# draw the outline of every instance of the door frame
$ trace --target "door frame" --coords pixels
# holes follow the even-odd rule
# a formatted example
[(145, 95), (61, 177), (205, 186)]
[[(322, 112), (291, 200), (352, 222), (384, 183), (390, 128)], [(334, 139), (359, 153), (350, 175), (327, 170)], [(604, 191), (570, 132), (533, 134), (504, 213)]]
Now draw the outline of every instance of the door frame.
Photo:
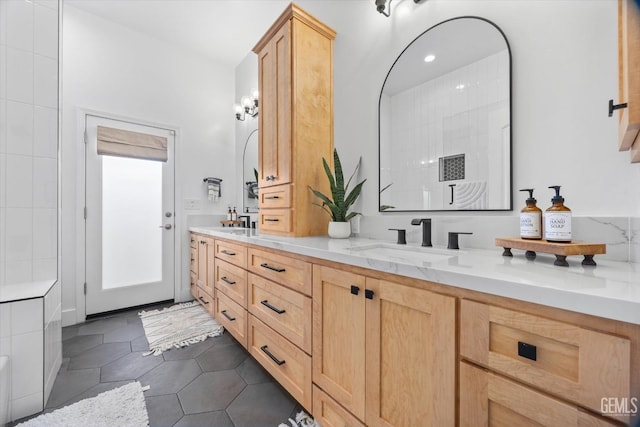
[(181, 128), (176, 125), (154, 122), (148, 120), (84, 108), (77, 108), (76, 121), (76, 155), (77, 159), (76, 182), (76, 207), (74, 216), (76, 228), (76, 274), (75, 298), (76, 324), (86, 321), (86, 299), (84, 285), (86, 281), (86, 234), (84, 212), (86, 204), (86, 162), (85, 153), (86, 145), (84, 141), (85, 129), (85, 119), (87, 115), (112, 120), (130, 122), (146, 126), (175, 131), (174, 142), (174, 247), (174, 299), (177, 301), (181, 299), (182, 271), (182, 259), (183, 223), (182, 212), (177, 201), (182, 200), (181, 186), (177, 182), (180, 157), (178, 147), (180, 146)]

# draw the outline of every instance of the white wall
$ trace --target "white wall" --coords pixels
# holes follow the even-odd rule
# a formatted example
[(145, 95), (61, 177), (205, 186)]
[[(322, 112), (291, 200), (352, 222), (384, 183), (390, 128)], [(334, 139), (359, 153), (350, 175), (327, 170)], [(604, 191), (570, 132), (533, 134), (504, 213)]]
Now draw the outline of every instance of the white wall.
[[(62, 243), (63, 319), (64, 325), (84, 320), (84, 297), (81, 292), (84, 277), (82, 227), (82, 194), (84, 146), (81, 142), (82, 118), (81, 111), (85, 109), (148, 123), (159, 124), (177, 129), (176, 156), (176, 236), (181, 260), (188, 260), (188, 214), (222, 214), (235, 197), (236, 181), (234, 163), (235, 157), (233, 111), (233, 70), (194, 54), (68, 6), (64, 10), (63, 35), (63, 71), (62, 204)], [(203, 178), (209, 176), (223, 178), (223, 198), (215, 203), (208, 201)], [(188, 299), (188, 263), (180, 261), (179, 274), (177, 300)], [(185, 199), (195, 199), (201, 208), (192, 210), (185, 210)]]
[[(521, 188), (535, 188), (540, 205), (544, 210), (550, 205), (551, 191), (548, 185), (562, 185), (562, 192), (575, 217), (590, 217), (589, 221), (573, 232), (579, 240), (586, 240), (588, 228), (601, 228), (612, 222), (616, 235), (606, 241), (609, 250), (620, 250), (626, 257), (631, 252), (639, 255), (638, 241), (630, 247), (629, 243), (640, 221), (634, 218), (640, 214), (640, 166), (629, 164), (629, 154), (617, 152), (617, 117), (607, 118), (607, 100), (617, 98), (617, 2), (610, 0), (579, 2), (572, 0), (429, 0), (416, 4), (408, 0), (392, 2), (392, 16), (387, 18), (377, 13), (371, 1), (328, 1), (298, 0), (298, 4), (337, 31), (334, 47), (334, 80), (335, 144), (348, 171), (362, 155), (361, 176), (369, 179), (364, 187), (359, 209), (364, 215), (361, 222), (362, 234), (385, 236), (392, 240), (385, 228), (400, 226), (407, 229), (409, 239), (419, 239), (419, 230), (409, 225), (411, 217), (434, 217), (436, 227), (446, 223), (450, 232), (458, 224), (471, 227), (475, 234), (464, 240), (474, 246), (492, 246), (493, 238), (517, 233), (517, 215), (524, 203), (524, 194), (516, 191)], [(514, 212), (462, 213), (455, 217), (448, 213), (381, 214), (377, 212), (378, 144), (377, 112), (380, 89), (389, 68), (405, 46), (426, 29), (444, 20), (460, 16), (479, 16), (492, 21), (504, 32), (512, 50), (513, 166)], [(436, 232), (436, 242), (446, 244), (445, 226)], [(470, 220), (481, 219), (483, 227)]]

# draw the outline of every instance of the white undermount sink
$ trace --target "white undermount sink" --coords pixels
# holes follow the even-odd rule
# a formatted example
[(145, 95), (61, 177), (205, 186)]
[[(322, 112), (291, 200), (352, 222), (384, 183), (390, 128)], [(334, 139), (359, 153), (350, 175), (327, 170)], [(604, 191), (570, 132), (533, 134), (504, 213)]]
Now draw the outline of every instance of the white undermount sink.
[(424, 263), (429, 263), (445, 261), (457, 256), (462, 252), (458, 250), (440, 249), (436, 248), (412, 246), (383, 243), (354, 247), (348, 249), (352, 254), (386, 261), (416, 264), (420, 265)]

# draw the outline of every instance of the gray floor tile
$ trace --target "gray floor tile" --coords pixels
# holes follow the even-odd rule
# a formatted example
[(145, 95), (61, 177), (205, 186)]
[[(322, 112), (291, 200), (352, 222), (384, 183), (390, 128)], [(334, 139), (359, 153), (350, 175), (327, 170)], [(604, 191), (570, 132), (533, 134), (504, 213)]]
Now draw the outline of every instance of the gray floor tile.
[(292, 397), (276, 383), (265, 383), (263, 384), (248, 385), (226, 410), (232, 420), (236, 426), (251, 427), (277, 426), (282, 422), (286, 421), (291, 414), (296, 404)]
[(70, 338), (63, 342), (63, 357), (73, 357), (78, 355), (103, 343), (103, 334), (94, 334), (92, 335), (83, 335), (77, 336)]
[(174, 427), (191, 427), (195, 426), (202, 427), (232, 427), (234, 426), (226, 411), (216, 411), (214, 412), (209, 412), (197, 414), (186, 415), (175, 424)]
[(196, 358), (203, 371), (207, 372), (214, 371), (220, 371), (234, 369), (240, 365), (248, 356), (247, 351), (237, 343), (233, 343), (226, 345), (215, 345), (205, 352)]
[(270, 382), (274, 381), (273, 377), (252, 357), (247, 357), (242, 364), (241, 364), (236, 368), (236, 372), (240, 375), (247, 384), (256, 384), (261, 383)]
[(116, 382), (102, 382), (94, 386), (80, 394), (63, 403), (62, 406), (67, 406), (85, 399), (95, 397), (101, 393), (117, 388), (132, 382), (133, 381), (118, 381)]
[(56, 378), (53, 388), (46, 406), (49, 408), (54, 408), (60, 406), (74, 397), (81, 394), (98, 384), (100, 380), (100, 369), (82, 369), (84, 370), (66, 371), (60, 371)]
[(102, 367), (111, 362), (118, 359), (131, 352), (131, 347), (129, 342), (123, 343), (108, 343), (99, 345), (75, 357), (71, 358), (68, 369), (70, 370)]
[(127, 322), (123, 327), (113, 330), (104, 334), (104, 342), (128, 342), (145, 335), (144, 328), (140, 322), (135, 323), (131, 323)]
[(183, 412), (179, 401), (176, 394), (171, 394), (156, 396), (147, 396), (145, 391), (145, 399), (149, 420), (149, 426), (152, 427), (171, 426), (183, 417)]
[(186, 415), (189, 414), (222, 410), (226, 408), (242, 391), (245, 388), (246, 384), (238, 374), (232, 370), (227, 371), (207, 372), (202, 374), (177, 394)]
[(135, 380), (163, 362), (162, 357), (157, 357), (152, 355), (144, 356), (142, 352), (132, 352), (115, 361), (108, 364), (102, 367), (100, 379), (101, 382), (107, 382), (127, 380)]
[(70, 326), (62, 328), (62, 340), (63, 342), (78, 335), (79, 325), (72, 325), (74, 326)]
[(140, 351), (144, 352), (149, 351), (149, 345), (146, 336), (142, 336), (140, 337), (135, 339), (131, 341), (131, 347), (132, 351)]
[(92, 320), (80, 326), (78, 331), (78, 335), (103, 334), (120, 328), (126, 326), (127, 322), (125, 318), (106, 318), (104, 319), (98, 319)]
[(153, 396), (174, 393), (178, 392), (200, 375), (202, 371), (195, 360), (191, 359), (183, 361), (166, 361), (142, 376), (138, 379), (143, 386), (147, 385), (151, 386), (150, 390), (146, 391), (144, 395)]
[(214, 345), (214, 341), (217, 337), (209, 338), (201, 342), (180, 348), (176, 348), (163, 352), (161, 357), (168, 361), (171, 360), (178, 360), (193, 359), (197, 357), (206, 351)]

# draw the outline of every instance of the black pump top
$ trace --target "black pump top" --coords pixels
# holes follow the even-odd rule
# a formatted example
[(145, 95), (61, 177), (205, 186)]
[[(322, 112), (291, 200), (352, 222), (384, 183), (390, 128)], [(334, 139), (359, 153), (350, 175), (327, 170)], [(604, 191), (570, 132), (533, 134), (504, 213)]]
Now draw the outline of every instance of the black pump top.
[(562, 203), (564, 202), (564, 198), (561, 196), (560, 195), (560, 190), (561, 186), (550, 186), (547, 188), (552, 188), (554, 189), (556, 193), (554, 197), (550, 200), (553, 204), (558, 203)]
[(537, 201), (533, 196), (533, 193), (534, 189), (522, 189), (518, 191), (528, 191), (529, 193), (529, 198), (527, 198), (526, 203), (529, 204), (533, 204), (535, 205)]

